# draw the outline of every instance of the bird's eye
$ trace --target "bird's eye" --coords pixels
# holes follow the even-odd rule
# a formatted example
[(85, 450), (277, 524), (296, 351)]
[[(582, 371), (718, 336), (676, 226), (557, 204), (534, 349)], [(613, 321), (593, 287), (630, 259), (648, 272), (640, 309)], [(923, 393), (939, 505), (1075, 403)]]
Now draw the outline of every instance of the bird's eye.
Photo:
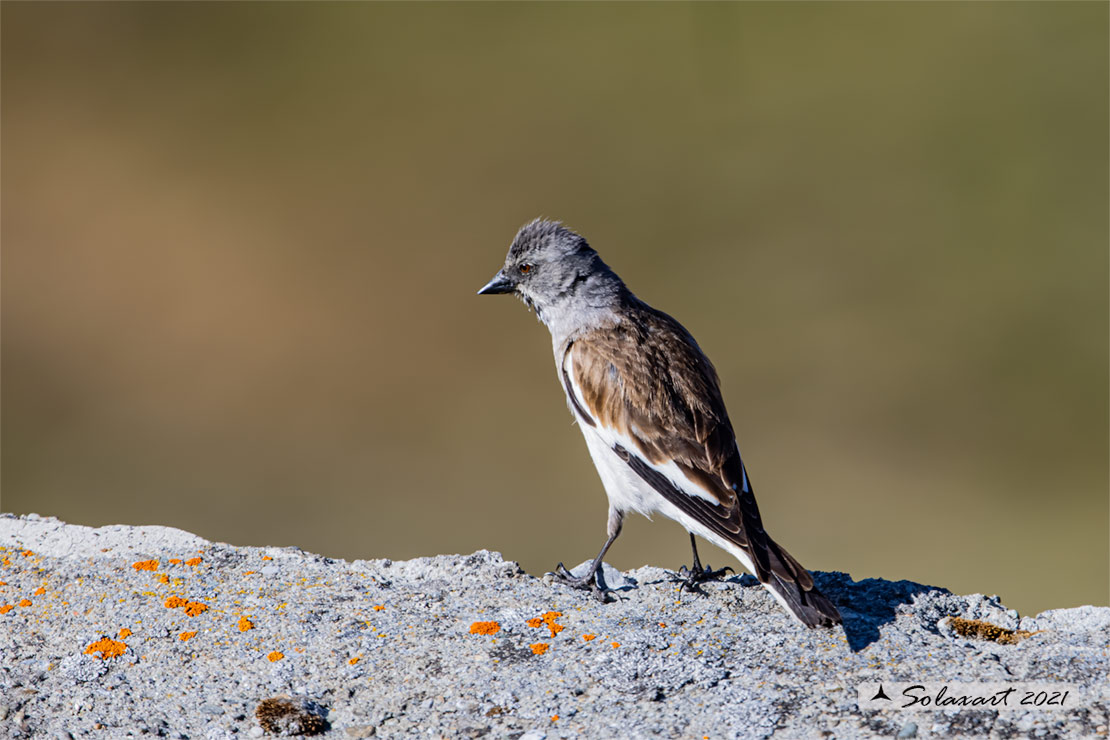
[(529, 263), (525, 263), (519, 266), (519, 271), (523, 274), (527, 274), (533, 269), (533, 265)]

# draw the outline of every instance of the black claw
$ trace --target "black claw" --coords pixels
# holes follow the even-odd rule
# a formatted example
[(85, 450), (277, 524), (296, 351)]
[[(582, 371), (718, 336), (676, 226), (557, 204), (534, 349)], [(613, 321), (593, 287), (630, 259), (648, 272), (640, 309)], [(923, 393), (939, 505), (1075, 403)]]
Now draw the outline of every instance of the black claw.
[(592, 573), (582, 577), (576, 577), (569, 571), (565, 568), (564, 564), (560, 562), (552, 574), (557, 579), (567, 586), (580, 590), (589, 590), (596, 599), (603, 603), (608, 603), (608, 592), (597, 583), (597, 573)]
[(732, 568), (727, 566), (718, 570), (714, 570), (707, 566), (703, 568), (687, 568), (684, 564), (672, 580), (680, 583), (683, 590), (702, 595), (706, 594), (701, 588), (701, 583), (723, 579), (729, 571), (735, 572)]

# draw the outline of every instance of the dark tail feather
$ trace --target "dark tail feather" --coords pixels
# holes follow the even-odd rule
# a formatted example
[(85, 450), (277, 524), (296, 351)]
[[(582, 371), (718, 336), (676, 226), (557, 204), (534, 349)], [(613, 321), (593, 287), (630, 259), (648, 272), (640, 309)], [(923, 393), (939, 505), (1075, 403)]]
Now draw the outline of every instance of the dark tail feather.
[(831, 627), (841, 623), (842, 619), (836, 606), (815, 587), (805, 592), (794, 582), (787, 581), (777, 575), (772, 573), (769, 581), (762, 585), (781, 596), (794, 616), (808, 627)]
[(782, 598), (795, 617), (808, 627), (831, 627), (843, 621), (836, 606), (817, 589), (809, 572), (788, 553), (768, 538), (768, 548), (771, 554), (772, 568), (762, 580), (764, 586)]

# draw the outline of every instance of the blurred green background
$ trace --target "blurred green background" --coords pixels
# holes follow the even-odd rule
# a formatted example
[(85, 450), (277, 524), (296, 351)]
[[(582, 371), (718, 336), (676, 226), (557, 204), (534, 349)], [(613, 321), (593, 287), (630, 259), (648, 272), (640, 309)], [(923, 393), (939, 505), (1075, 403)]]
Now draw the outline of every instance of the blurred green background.
[[(516, 228), (539, 214), (562, 219), (585, 235), (642, 298), (680, 318), (714, 360), (769, 530), (807, 566), (998, 594), (1022, 612), (1108, 601), (1108, 6), (1104, 3), (759, 4), (322, 4), (4, 3), (2, 7), (3, 510), (53, 515), (78, 524), (167, 524), (230, 543), (288, 545), (343, 558), (396, 558), (495, 548), (535, 573), (592, 557), (604, 538), (606, 498), (557, 384), (547, 332), (516, 300), (473, 295), (498, 268)], [(688, 563), (688, 541), (676, 524), (633, 518), (608, 559), (620, 568)], [(702, 559), (721, 566), (727, 557), (707, 545)]]

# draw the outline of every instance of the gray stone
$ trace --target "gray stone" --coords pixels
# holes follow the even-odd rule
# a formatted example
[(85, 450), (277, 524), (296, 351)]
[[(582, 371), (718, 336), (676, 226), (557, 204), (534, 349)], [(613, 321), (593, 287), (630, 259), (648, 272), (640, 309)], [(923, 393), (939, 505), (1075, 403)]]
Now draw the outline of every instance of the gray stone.
[(897, 736), (898, 740), (908, 739), (917, 737), (918, 728), (916, 724), (911, 722), (905, 724), (899, 732)]
[[(677, 590), (672, 573), (652, 566), (623, 573), (606, 564), (602, 576), (619, 597), (604, 605), (587, 593), (531, 576), (491, 551), (399, 561), (337, 561), (292, 549), (233, 547), (165, 527), (80, 527), (41, 517), (0, 515), (0, 547), (33, 555), (12, 557), (3, 577), (9, 599), (48, 585), (32, 604), (0, 615), (0, 698), (6, 717), (0, 736), (121, 737), (144, 722), (158, 735), (198, 738), (262, 737), (254, 710), (264, 698), (290, 694), (315, 703), (334, 737), (644, 738), (655, 737), (912, 737), (918, 734), (1014, 737), (1074, 737), (1104, 734), (1108, 721), (1105, 677), (1110, 669), (1110, 608), (1089, 606), (1022, 617), (992, 596), (963, 596), (909, 581), (854, 580), (842, 573), (815, 573), (815, 579), (846, 617), (844, 628), (810, 631), (796, 624), (752, 577), (732, 576), (693, 596)], [(1082, 703), (1068, 710), (900, 712), (859, 710), (855, 688), (862, 682), (927, 681), (1068, 681), (1079, 688)], [(1012, 646), (960, 637), (941, 625), (951, 615), (1037, 633)], [(104, 660), (84, 650), (105, 635), (128, 645), (122, 656)], [(157, 559), (158, 570), (136, 570), (133, 562)], [(200, 564), (169, 563), (197, 557)]]

